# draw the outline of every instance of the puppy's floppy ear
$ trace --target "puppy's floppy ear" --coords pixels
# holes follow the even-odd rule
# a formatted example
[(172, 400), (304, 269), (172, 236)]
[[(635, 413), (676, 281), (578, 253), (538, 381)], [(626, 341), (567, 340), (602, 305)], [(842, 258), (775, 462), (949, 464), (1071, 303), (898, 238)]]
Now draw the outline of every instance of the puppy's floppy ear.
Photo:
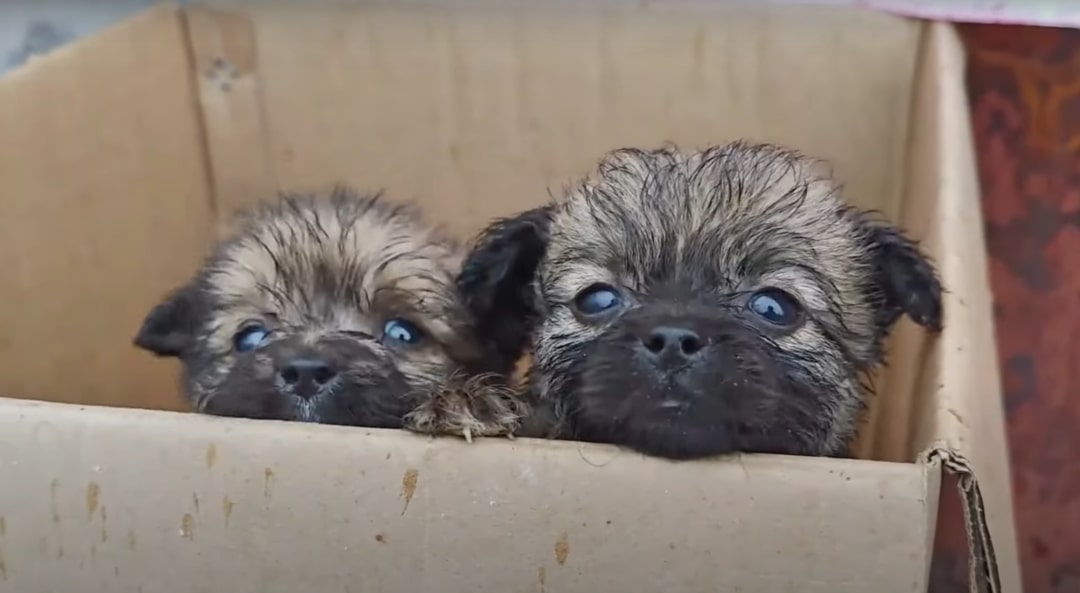
[(504, 364), (512, 364), (523, 352), (537, 312), (533, 283), (538, 266), (546, 252), (550, 236), (552, 206), (545, 206), (490, 223), (480, 234), (465, 261), (456, 282), (458, 290), (466, 307), (477, 322), (480, 335), (490, 341)]
[(883, 328), (889, 327), (905, 312), (913, 321), (932, 331), (941, 331), (943, 322), (942, 301), (942, 287), (934, 265), (914, 241), (907, 237), (901, 230), (890, 225), (875, 221), (865, 224), (869, 232), (870, 247), (873, 258), (875, 280), (884, 295), (884, 307), (878, 324)]
[(134, 345), (162, 357), (179, 357), (193, 344), (202, 313), (201, 294), (193, 282), (176, 289), (166, 297), (164, 301), (154, 307), (144, 320), (133, 341)]

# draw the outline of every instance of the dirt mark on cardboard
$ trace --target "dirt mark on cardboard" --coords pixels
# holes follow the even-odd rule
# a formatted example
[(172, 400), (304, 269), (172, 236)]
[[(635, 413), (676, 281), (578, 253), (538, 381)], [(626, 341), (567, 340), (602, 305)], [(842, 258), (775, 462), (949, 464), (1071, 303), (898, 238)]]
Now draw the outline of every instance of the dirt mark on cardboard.
[(567, 560), (570, 550), (567, 532), (560, 533), (560, 535), (554, 546), (555, 557), (559, 565), (564, 565)]
[(275, 475), (272, 469), (269, 468), (265, 468), (264, 473), (264, 497), (269, 499), (272, 495), (272, 493)]
[(86, 491), (86, 503), (88, 511), (88, 518), (92, 519), (94, 514), (98, 508), (100, 497), (100, 486), (95, 482), (89, 482)]
[(100, 508), (101, 528), (100, 539), (103, 543), (107, 541), (107, 515), (106, 508), (103, 504)]
[(59, 480), (55, 479), (50, 483), (50, 506), (52, 514), (52, 520), (57, 526), (60, 522), (60, 518), (57, 500), (57, 491), (59, 487)]
[(538, 568), (538, 581), (541, 593), (544, 593), (546, 590), (546, 568), (542, 566)]
[(407, 469), (402, 479), (401, 496), (404, 500), (404, 505), (401, 514), (404, 515), (415, 493), (418, 483), (419, 471), (413, 468)]
[(193, 541), (194, 540), (195, 524), (194, 516), (186, 512), (181, 519), (181, 527), (180, 532), (183, 538)]
[(205, 457), (207, 469), (212, 470), (217, 458), (217, 452), (216, 445), (212, 444), (208, 446)]
[(227, 497), (223, 497), (223, 508), (224, 522), (225, 528), (228, 528), (235, 503)]
[(387, 534), (383, 533), (379, 533), (375, 535), (375, 540), (379, 543), (385, 544), (387, 541)]

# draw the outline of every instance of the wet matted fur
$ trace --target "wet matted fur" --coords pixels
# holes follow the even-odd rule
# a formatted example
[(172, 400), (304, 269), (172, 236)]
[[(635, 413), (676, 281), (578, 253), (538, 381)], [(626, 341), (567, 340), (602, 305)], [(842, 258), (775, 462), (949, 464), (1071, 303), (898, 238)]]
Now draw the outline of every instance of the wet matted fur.
[(942, 326), (941, 286), (932, 263), (901, 230), (844, 202), (838, 185), (818, 161), (781, 147), (740, 141), (695, 151), (621, 149), (605, 155), (595, 173), (567, 191), (565, 199), (491, 224), (480, 236), (457, 281), (470, 309), (482, 322), (482, 331), (510, 354), (531, 348), (530, 395), (539, 402), (532, 430), (559, 437), (620, 444), (648, 454), (671, 458), (694, 458), (740, 451), (830, 456), (846, 455), (871, 390), (867, 378), (883, 360), (883, 341), (902, 313), (935, 332)]
[(239, 215), (232, 234), (216, 246), (194, 278), (171, 294), (148, 314), (134, 344), (158, 355), (180, 358), (184, 388), (195, 411), (217, 415), (380, 427), (402, 427), (434, 434), (492, 435), (512, 432), (518, 419), (515, 404), (500, 377), (513, 366), (476, 337), (470, 315), (456, 295), (454, 279), (461, 265), (465, 249), (440, 228), (426, 224), (415, 206), (391, 203), (378, 195), (361, 195), (342, 187), (326, 195), (282, 195)]

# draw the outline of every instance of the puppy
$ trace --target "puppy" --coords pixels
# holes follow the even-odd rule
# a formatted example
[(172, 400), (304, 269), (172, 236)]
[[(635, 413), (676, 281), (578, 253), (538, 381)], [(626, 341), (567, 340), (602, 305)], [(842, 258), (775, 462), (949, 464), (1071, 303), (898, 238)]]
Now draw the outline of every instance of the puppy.
[(463, 248), (439, 229), (425, 225), (417, 209), (339, 188), (327, 196), (283, 195), (276, 201), (263, 203), (239, 217), (235, 232), (216, 247), (195, 276), (149, 312), (133, 343), (159, 356), (180, 358), (184, 389), (195, 411), (216, 415), (391, 428), (403, 427), (433, 434), (493, 435), (513, 432), (517, 419), (516, 404), (499, 378), (514, 362), (500, 358), (478, 339), (470, 316), (456, 296), (454, 279), (462, 263)]
[(742, 451), (840, 457), (846, 454), (869, 395), (868, 377), (883, 360), (883, 341), (901, 314), (936, 332), (942, 325), (941, 286), (930, 260), (899, 230), (843, 203), (838, 185), (809, 158), (776, 146), (738, 142), (697, 151), (623, 149), (606, 155), (593, 175), (568, 191), (565, 199), (491, 224), (478, 238), (459, 278), (459, 288), (485, 333), (509, 354), (532, 347), (531, 393), (540, 406), (531, 424), (552, 436), (619, 444), (650, 455), (682, 460)]

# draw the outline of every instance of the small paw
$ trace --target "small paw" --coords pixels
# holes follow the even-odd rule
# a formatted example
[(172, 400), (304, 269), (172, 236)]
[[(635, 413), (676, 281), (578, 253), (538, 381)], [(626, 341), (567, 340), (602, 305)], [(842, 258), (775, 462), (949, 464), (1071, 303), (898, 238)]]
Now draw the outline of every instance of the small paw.
[(453, 383), (438, 392), (432, 394), (406, 418), (408, 429), (432, 435), (453, 435), (462, 437), (471, 444), (475, 437), (503, 436), (513, 439), (513, 434), (519, 427), (526, 408), (524, 404), (508, 386), (489, 377), (475, 377), (466, 381)]

